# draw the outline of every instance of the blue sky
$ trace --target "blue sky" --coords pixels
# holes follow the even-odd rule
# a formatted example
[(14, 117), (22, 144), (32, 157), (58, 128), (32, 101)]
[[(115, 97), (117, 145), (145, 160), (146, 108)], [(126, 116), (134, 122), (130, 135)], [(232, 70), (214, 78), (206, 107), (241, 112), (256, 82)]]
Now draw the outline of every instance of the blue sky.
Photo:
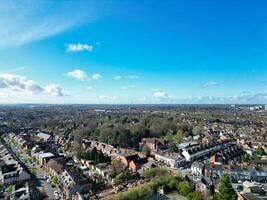
[(200, 1), (194, 0), (167, 1), (98, 1), (77, 0), (69, 1), (35, 0), (18, 1), (3, 0), (0, 7), (0, 103), (267, 103), (267, 1), (249, 1)]

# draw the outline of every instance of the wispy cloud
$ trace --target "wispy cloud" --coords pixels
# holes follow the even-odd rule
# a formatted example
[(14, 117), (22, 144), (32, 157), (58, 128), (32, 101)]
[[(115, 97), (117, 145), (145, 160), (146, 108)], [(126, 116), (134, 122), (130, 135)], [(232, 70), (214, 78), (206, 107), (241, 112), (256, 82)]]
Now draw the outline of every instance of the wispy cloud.
[[(99, 15), (98, 9), (99, 7), (97, 1), (82, 1), (78, 0), (74, 2), (72, 1), (52, 1), (32, 0), (24, 1), (2, 0), (0, 6), (0, 45), (1, 48), (5, 48), (24, 44), (39, 40), (58, 34), (78, 25), (85, 23), (89, 23), (95, 20)], [(73, 14), (73, 10), (78, 10), (74, 16)]]
[(114, 80), (121, 80), (122, 78), (122, 76), (120, 75), (116, 75), (115, 77), (114, 75)]
[(8, 73), (13, 73), (17, 72), (22, 71), (28, 68), (28, 66), (21, 66), (16, 68), (15, 68), (8, 71)]
[(125, 76), (125, 78), (130, 79), (139, 79), (139, 76), (135, 75), (127, 75), (129, 76)]
[(91, 52), (93, 50), (93, 46), (88, 44), (85, 44), (80, 43), (76, 44), (67, 44), (66, 47), (66, 51), (69, 52), (73, 52), (86, 51)]
[(130, 85), (128, 86), (121, 86), (120, 89), (122, 90), (126, 90), (137, 87), (134, 85)]
[(202, 88), (206, 88), (215, 87), (219, 85), (217, 82), (210, 80), (212, 81), (205, 82), (207, 83), (202, 84)]
[(193, 95), (189, 96), (184, 99), (185, 100), (189, 102), (198, 103), (249, 103), (265, 103), (267, 100), (267, 93), (254, 93), (254, 94), (248, 91), (244, 91), (236, 95), (228, 96), (222, 96), (222, 97), (210, 95), (205, 96), (201, 96)]
[(105, 95), (100, 95), (98, 98), (102, 100), (115, 100), (119, 97), (112, 95), (111, 96)]
[(101, 79), (102, 76), (99, 74), (93, 74), (91, 77), (92, 80), (97, 80)]

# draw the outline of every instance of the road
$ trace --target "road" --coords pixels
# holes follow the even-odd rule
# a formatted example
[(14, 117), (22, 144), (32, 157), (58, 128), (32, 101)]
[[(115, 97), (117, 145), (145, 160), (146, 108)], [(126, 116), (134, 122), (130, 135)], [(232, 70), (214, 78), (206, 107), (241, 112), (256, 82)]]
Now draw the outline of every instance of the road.
[(29, 157), (28, 155), (27, 155), (16, 146), (13, 144), (10, 145), (12, 150), (16, 155), (16, 152), (19, 152), (20, 154), (19, 158), (21, 161), (26, 160), (28, 160), (25, 164), (28, 169), (34, 169), (36, 178), (35, 183), (37, 188), (39, 189), (43, 189), (43, 190), (47, 195), (49, 200), (55, 200), (54, 192), (55, 190), (51, 185), (51, 184), (47, 182), (47, 181), (44, 177), (44, 175), (42, 171), (40, 170), (39, 166), (34, 165), (36, 164), (31, 164), (29, 160)]

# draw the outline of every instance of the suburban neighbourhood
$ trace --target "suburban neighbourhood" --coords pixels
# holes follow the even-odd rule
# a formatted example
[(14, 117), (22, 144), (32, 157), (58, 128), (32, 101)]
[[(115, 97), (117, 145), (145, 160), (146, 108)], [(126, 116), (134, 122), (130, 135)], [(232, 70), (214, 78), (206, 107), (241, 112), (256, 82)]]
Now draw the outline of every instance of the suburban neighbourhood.
[[(141, 185), (145, 187), (163, 174), (167, 177), (174, 178), (170, 183), (178, 185), (170, 187), (167, 183), (157, 183), (156, 188), (149, 189), (146, 194), (139, 194), (151, 198), (160, 198), (165, 196), (166, 198), (203, 199), (215, 198), (217, 192), (218, 193), (222, 176), (228, 177), (237, 199), (266, 199), (267, 179), (267, 164), (266, 121), (258, 122), (238, 122), (242, 124), (237, 128), (236, 123), (214, 120), (206, 120), (196, 123), (190, 114), (185, 115), (182, 111), (177, 111), (179, 118), (184, 123), (177, 125), (175, 134), (172, 125), (165, 130), (171, 135), (163, 137), (142, 137), (137, 144), (130, 148), (126, 143), (121, 145), (108, 143), (98, 140), (90, 134), (86, 135), (91, 131), (85, 123), (77, 124), (70, 120), (63, 122), (69, 124), (73, 124), (72, 128), (64, 129), (64, 125), (53, 124), (48, 126), (44, 122), (45, 129), (26, 127), (14, 129), (2, 125), (2, 132), (0, 150), (1, 157), (0, 178), (3, 192), (1, 194), (2, 198), (31, 199), (124, 199), (127, 194)], [(233, 107), (224, 112), (235, 112), (250, 113), (264, 119), (266, 111), (262, 108), (255, 111), (245, 107), (239, 108)], [(92, 116), (100, 114), (101, 118), (112, 117), (125, 110), (109, 110), (101, 111), (90, 108), (87, 112)], [(148, 108), (153, 116), (172, 115), (173, 111), (155, 111)], [(138, 126), (139, 118), (134, 120), (127, 119), (129, 126)], [(172, 193), (182, 184), (189, 187), (187, 192), (178, 189), (178, 193)], [(11, 118), (1, 111), (2, 120), (8, 122)], [(188, 135), (179, 139), (172, 139), (183, 131)], [(137, 107), (130, 111), (135, 115), (140, 114)], [(64, 134), (67, 129), (69, 133), (76, 129), (76, 135)], [(192, 135), (186, 133), (187, 129), (191, 129)], [(189, 124), (196, 124), (192, 130)], [(52, 131), (56, 126), (57, 134)], [(130, 136), (125, 140), (131, 140)], [(188, 113), (192, 112), (186, 108)], [(65, 109), (64, 105), (60, 110)]]
[(267, 0), (172, 0), (168, 1), (156, 0), (0, 0), (0, 200), (267, 200)]

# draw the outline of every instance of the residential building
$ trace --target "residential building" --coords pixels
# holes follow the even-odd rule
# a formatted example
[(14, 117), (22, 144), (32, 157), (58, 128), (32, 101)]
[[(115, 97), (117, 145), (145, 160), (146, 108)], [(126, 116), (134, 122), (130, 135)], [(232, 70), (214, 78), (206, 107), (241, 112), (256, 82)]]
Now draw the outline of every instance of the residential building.
[(181, 154), (174, 153), (164, 152), (160, 151), (155, 153), (155, 160), (162, 162), (168, 165), (168, 166), (173, 168), (183, 166), (186, 162), (185, 158), (180, 155)]
[(191, 166), (191, 170), (193, 175), (199, 175), (197, 176), (201, 175), (204, 175), (205, 171), (204, 173), (205, 166), (204, 163), (200, 162), (193, 162), (193, 164)]
[(163, 146), (167, 144), (167, 141), (166, 141), (162, 139), (156, 138), (143, 138), (139, 145), (140, 145), (141, 148), (146, 145), (152, 150), (150, 151), (156, 151), (160, 150)]
[(83, 193), (87, 193), (91, 191), (92, 185), (84, 176), (84, 175), (73, 169), (65, 169), (64, 171), (59, 174), (59, 180), (63, 185), (63, 192), (66, 199), (71, 199), (72, 197), (72, 195), (74, 195), (78, 192)]

